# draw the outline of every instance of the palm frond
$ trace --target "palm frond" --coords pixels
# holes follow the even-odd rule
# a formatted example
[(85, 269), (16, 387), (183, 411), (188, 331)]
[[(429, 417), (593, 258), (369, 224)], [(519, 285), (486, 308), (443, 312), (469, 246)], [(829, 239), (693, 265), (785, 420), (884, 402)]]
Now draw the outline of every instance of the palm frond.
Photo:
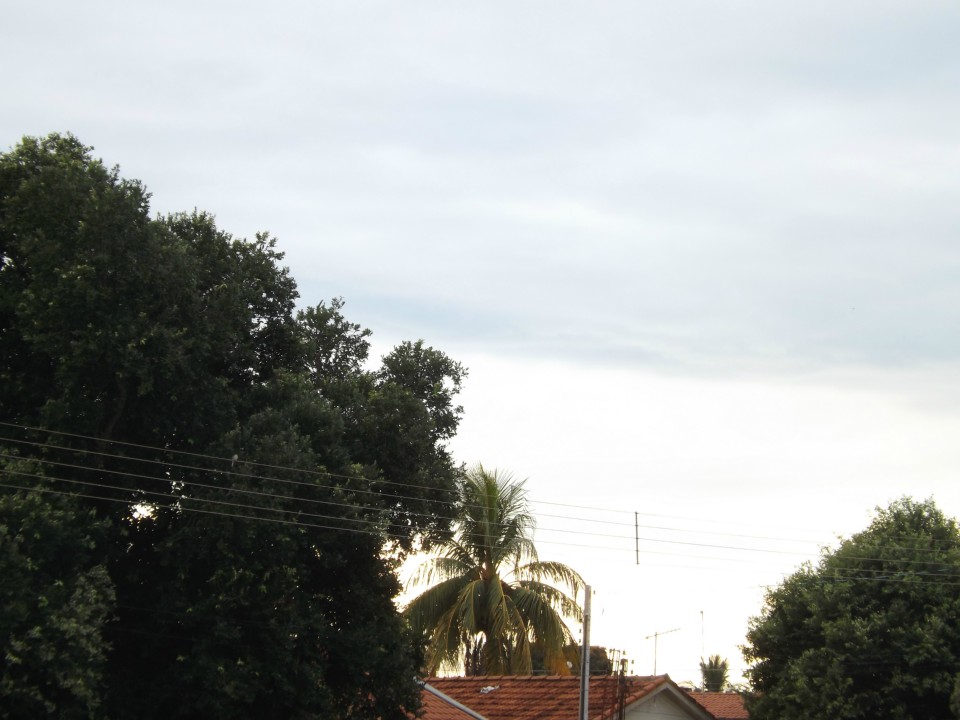
[(504, 588), (498, 577), (486, 584), (486, 603), (487, 621), (485, 631), (492, 637), (501, 637), (513, 630), (512, 623), (513, 619), (510, 614), (509, 609), (505, 601)]
[(483, 618), (486, 611), (484, 599), (486, 592), (485, 584), (482, 580), (474, 579), (463, 585), (457, 598), (457, 612), (460, 624), (467, 633), (476, 634), (483, 630)]
[(575, 597), (585, 586), (585, 582), (578, 572), (563, 563), (552, 561), (535, 561), (517, 568), (516, 573), (519, 579), (530, 579), (538, 581), (546, 580), (552, 583), (567, 587)]
[(516, 636), (511, 655), (511, 661), (510, 665), (511, 673), (517, 675), (531, 675), (533, 671), (531, 645), (527, 633), (521, 633)]
[(532, 674), (532, 660), (530, 639), (531, 629), (528, 624), (528, 619), (514, 601), (515, 588), (510, 588), (509, 594), (505, 594), (504, 600), (513, 630), (508, 635), (510, 647), (509, 658), (509, 664), (510, 672), (514, 674)]
[(457, 606), (451, 606), (447, 612), (442, 615), (434, 629), (431, 640), (428, 647), (426, 659), (427, 673), (433, 675), (442, 667), (455, 668), (459, 661), (460, 649), (467, 635), (457, 621)]
[(431, 634), (435, 634), (437, 629), (444, 621), (449, 623), (449, 619), (444, 619), (451, 608), (459, 604), (458, 600), (465, 586), (469, 584), (469, 579), (461, 576), (443, 581), (426, 590), (408, 603), (404, 612), (415, 631)]
[(570, 619), (577, 623), (583, 622), (582, 609), (575, 599), (554, 586), (534, 580), (523, 580), (517, 582), (516, 587), (532, 593), (545, 601), (559, 616)]
[(508, 658), (511, 642), (509, 638), (505, 637), (491, 638), (486, 640), (483, 646), (483, 661), (484, 673), (488, 675), (505, 675), (509, 674), (509, 663)]
[(468, 575), (475, 566), (471, 563), (466, 563), (459, 559), (445, 556), (437, 556), (423, 562), (405, 584), (405, 589), (410, 590), (417, 587), (430, 584), (437, 580), (443, 581), (461, 576)]
[(573, 635), (550, 601), (531, 588), (520, 587), (515, 589), (512, 598), (525, 619), (528, 630), (528, 639), (540, 644), (544, 650), (547, 670), (554, 673), (565, 673), (567, 669), (564, 648), (573, 642)]

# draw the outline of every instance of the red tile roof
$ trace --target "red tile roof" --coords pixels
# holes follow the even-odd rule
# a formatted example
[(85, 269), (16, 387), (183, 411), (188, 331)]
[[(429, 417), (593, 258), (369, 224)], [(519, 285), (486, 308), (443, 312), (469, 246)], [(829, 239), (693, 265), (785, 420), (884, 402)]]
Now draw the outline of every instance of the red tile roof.
[(749, 716), (744, 705), (743, 697), (737, 693), (727, 692), (701, 692), (691, 691), (689, 695), (719, 720), (747, 720)]
[(474, 720), (469, 714), (455, 707), (429, 691), (425, 690), (421, 693), (422, 705), (422, 718), (425, 720)]
[[(425, 681), (448, 696), (490, 720), (568, 720), (576, 717), (579, 706), (580, 678), (573, 676), (486, 676), (482, 677), (455, 677), (429, 678)], [(593, 676), (590, 681), (589, 716), (592, 720), (608, 720), (616, 717), (619, 678), (612, 676)], [(681, 690), (666, 676), (626, 677), (626, 707), (670, 686), (681, 703), (690, 702), (693, 716), (703, 713), (702, 707), (685, 699), (689, 695)], [(431, 708), (427, 707), (423, 720), (448, 720), (444, 715), (431, 715)]]

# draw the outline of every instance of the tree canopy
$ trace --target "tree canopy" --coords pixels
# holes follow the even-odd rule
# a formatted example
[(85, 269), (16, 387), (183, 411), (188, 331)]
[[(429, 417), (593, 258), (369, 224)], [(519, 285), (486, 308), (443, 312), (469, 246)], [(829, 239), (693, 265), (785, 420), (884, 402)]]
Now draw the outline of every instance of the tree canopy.
[(370, 331), (344, 318), (342, 298), (297, 309), (299, 291), (270, 235), (241, 240), (218, 228), (213, 216), (199, 211), (151, 218), (147, 189), (100, 162), (72, 135), (25, 140), (0, 157), (0, 577), (0, 638), (8, 663), (0, 680), (6, 699), (0, 717), (37, 717), (41, 710), (63, 717), (404, 717), (418, 706), (419, 645), (392, 602), (399, 590), (394, 566), (415, 544), (428, 546), (449, 537), (449, 503), (461, 471), (446, 448), (463, 412), (454, 401), (467, 370), (423, 341), (403, 342), (374, 365), (368, 357)]
[[(0, 674), (0, 695), (3, 699), (0, 717), (44, 717), (83, 718), (97, 715), (101, 705), (100, 684), (108, 650), (104, 640), (104, 624), (115, 610), (114, 586), (96, 549), (98, 540), (106, 530), (105, 524), (69, 497), (22, 493), (0, 493), (0, 554), (3, 580), (0, 584), (0, 636), (3, 642), (4, 660)], [(20, 472), (35, 470), (30, 464), (22, 462), (6, 466)]]
[(867, 529), (842, 542), (835, 551), (825, 554), (817, 566), (806, 565), (767, 594), (763, 612), (751, 621), (744, 650), (753, 694), (748, 703), (751, 718), (824, 719), (885, 717), (917, 720), (950, 717), (950, 698), (960, 666), (960, 537), (956, 522), (944, 516), (933, 502), (902, 499), (881, 510)]
[(427, 670), (433, 674), (442, 666), (457, 667), (462, 663), (467, 674), (530, 674), (533, 668), (532, 647), (536, 646), (547, 673), (568, 674), (566, 649), (573, 639), (563, 618), (583, 618), (575, 596), (585, 584), (577, 572), (561, 563), (540, 560), (531, 537), (533, 523), (522, 482), (516, 481), (507, 473), (475, 466), (463, 478), (455, 511), (455, 534), (437, 549), (438, 554), (424, 563), (410, 581), (412, 587), (434, 583), (409, 603), (405, 611), (417, 631), (428, 637)]

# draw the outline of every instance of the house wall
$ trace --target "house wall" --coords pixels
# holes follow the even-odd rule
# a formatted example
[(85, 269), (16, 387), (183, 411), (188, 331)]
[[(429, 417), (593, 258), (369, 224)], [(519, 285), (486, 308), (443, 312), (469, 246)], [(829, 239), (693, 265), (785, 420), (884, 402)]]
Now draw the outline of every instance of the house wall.
[(628, 708), (625, 715), (627, 720), (696, 720), (698, 716), (691, 714), (687, 707), (665, 693), (660, 693), (651, 698), (643, 700)]

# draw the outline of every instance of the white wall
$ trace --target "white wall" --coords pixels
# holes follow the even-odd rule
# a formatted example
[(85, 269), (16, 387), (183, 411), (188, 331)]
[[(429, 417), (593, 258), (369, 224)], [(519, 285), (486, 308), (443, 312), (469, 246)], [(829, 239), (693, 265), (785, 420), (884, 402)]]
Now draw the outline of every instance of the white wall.
[(662, 692), (645, 699), (627, 708), (626, 720), (699, 720), (707, 714), (695, 714), (690, 711), (686, 703), (682, 703), (666, 692)]

